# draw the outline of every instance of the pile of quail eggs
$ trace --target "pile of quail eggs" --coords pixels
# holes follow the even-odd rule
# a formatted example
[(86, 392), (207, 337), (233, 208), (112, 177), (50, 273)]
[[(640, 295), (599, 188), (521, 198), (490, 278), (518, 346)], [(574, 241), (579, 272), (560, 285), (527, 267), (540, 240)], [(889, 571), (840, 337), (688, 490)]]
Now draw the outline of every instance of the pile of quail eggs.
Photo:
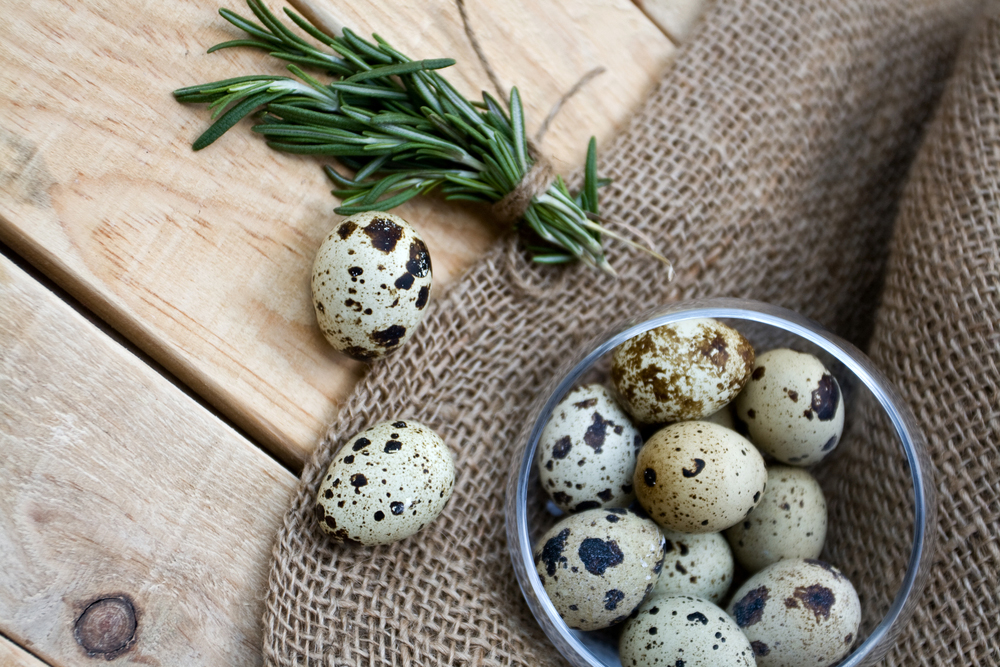
[[(557, 405), (540, 437), (536, 460), (540, 482), (563, 517), (534, 546), (535, 567), (548, 596), (568, 626), (585, 632), (618, 626), (620, 659), (624, 667), (762, 666), (792, 667), (834, 664), (849, 653), (857, 635), (861, 612), (855, 588), (836, 567), (819, 560), (827, 529), (826, 502), (819, 484), (805, 467), (818, 463), (838, 445), (844, 426), (844, 403), (837, 380), (817, 357), (788, 349), (774, 349), (758, 355), (740, 331), (713, 319), (697, 319), (668, 324), (628, 340), (613, 351), (610, 389), (598, 383), (575, 388)], [(748, 578), (738, 588), (733, 585), (737, 565)]]

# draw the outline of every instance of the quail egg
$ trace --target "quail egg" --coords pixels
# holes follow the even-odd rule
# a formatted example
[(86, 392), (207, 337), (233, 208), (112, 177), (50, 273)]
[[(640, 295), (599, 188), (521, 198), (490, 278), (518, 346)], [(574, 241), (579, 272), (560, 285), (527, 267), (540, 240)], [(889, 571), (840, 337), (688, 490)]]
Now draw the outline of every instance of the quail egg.
[(313, 301), (319, 325), (325, 338), (335, 348), (357, 360), (370, 360), (382, 357), (398, 349), (413, 333), (423, 316), (429, 297), (432, 277), (430, 256), (422, 239), (406, 221), (392, 214), (381, 212), (367, 212), (352, 216), (340, 222), (321, 245), (314, 262), (312, 274)]
[(705, 599), (718, 605), (728, 591), (734, 576), (734, 557), (728, 543), (721, 533), (694, 534), (682, 533), (666, 529), (661, 529), (665, 539), (665, 550), (664, 565), (652, 594), (664, 596), (687, 595)]
[(827, 507), (821, 487), (812, 475), (804, 469), (786, 466), (773, 466), (768, 468), (768, 485), (760, 504), (742, 521), (726, 531), (726, 535), (738, 561), (750, 572), (755, 572), (782, 559), (817, 558), (822, 552), (827, 530)]
[(638, 503), (661, 527), (682, 532), (697, 533), (719, 532), (741, 521), (760, 500), (767, 484), (767, 474), (764, 461), (754, 446), (736, 432), (714, 423), (698, 421), (674, 423), (655, 433), (641, 449), (637, 458), (634, 480)]
[(566, 517), (546, 533), (535, 546), (534, 556), (537, 572), (550, 600), (570, 628), (588, 631), (605, 628), (625, 620), (641, 603), (654, 586), (663, 563), (664, 539), (653, 522), (623, 508), (589, 510)]
[(454, 486), (455, 472), (452, 454), (441, 438), (430, 428), (413, 420), (395, 420), (380, 423), (355, 435), (337, 453), (319, 487), (316, 510), (321, 528), (339, 542), (348, 539), (367, 545), (387, 544), (407, 537), (422, 529), (439, 515), (450, 497)]
[(654, 595), (639, 608), (637, 616), (626, 623), (619, 641), (619, 653), (622, 665), (628, 667), (754, 667), (754, 656), (750, 643), (730, 617), (720, 608), (710, 601), (689, 596), (670, 596)]
[(634, 500), (633, 479), (636, 453), (642, 444), (642, 437), (632, 424), (629, 417), (617, 404), (609, 391), (600, 384), (591, 384), (573, 390), (557, 405), (540, 437), (537, 462), (541, 483), (558, 507), (565, 511), (580, 511), (601, 507), (625, 507)]
[(664, 325), (628, 340), (615, 349), (612, 360), (611, 377), (622, 404), (637, 421), (648, 424), (697, 419), (710, 415), (731, 401), (740, 391), (749, 378), (754, 362), (754, 350), (748, 341), (735, 329), (713, 319), (691, 319)]
[(781, 560), (758, 572), (737, 590), (728, 608), (730, 614), (751, 643), (758, 667), (799, 667), (803, 665), (832, 665), (848, 654), (857, 636), (861, 614), (860, 603), (852, 583), (837, 569), (821, 560)]
[(776, 349), (760, 354), (754, 365), (750, 380), (736, 399), (737, 417), (744, 425), (752, 441), (762, 450), (783, 463), (802, 466), (814, 465), (828, 455), (838, 445), (844, 426), (845, 407), (837, 380), (815, 356), (788, 349)]

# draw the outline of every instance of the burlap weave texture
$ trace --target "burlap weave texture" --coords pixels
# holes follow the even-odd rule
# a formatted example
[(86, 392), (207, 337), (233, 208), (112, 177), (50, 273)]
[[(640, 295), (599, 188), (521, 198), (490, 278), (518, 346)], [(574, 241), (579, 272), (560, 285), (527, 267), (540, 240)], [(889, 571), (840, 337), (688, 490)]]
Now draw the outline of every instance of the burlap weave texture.
[(993, 6), (967, 40), (908, 181), (901, 204), (882, 301), (871, 346), (871, 358), (890, 376), (922, 423), (938, 473), (938, 547), (929, 582), (907, 631), (887, 661), (890, 665), (1000, 665), (1000, 389), (1000, 6)]
[[(399, 354), (373, 366), (317, 449), (276, 542), (265, 616), (265, 659), (272, 665), (542, 665), (561, 663), (522, 601), (507, 554), (502, 513), (504, 484), (515, 437), (533, 400), (562, 360), (610, 323), (659, 303), (702, 296), (745, 296), (790, 307), (863, 345), (871, 334), (900, 195), (923, 129), (951, 69), (971, 8), (964, 0), (877, 1), (833, 0), (787, 3), (776, 0), (717, 1), (644, 107), (604, 155), (600, 170), (616, 180), (602, 195), (603, 211), (641, 229), (677, 260), (678, 280), (668, 285), (661, 265), (633, 252), (613, 250), (609, 259), (622, 275), (615, 281), (580, 267), (548, 269), (529, 266), (515, 241), (503, 241), (456, 285), (433, 302), (419, 332)], [(349, 436), (373, 422), (396, 417), (420, 420), (437, 430), (457, 455), (455, 495), (438, 521), (421, 533), (398, 544), (373, 549), (332, 544), (313, 526), (313, 498), (326, 463)], [(892, 664), (909, 664), (917, 649), (938, 648), (926, 617), (891, 656)], [(862, 571), (881, 545), (856, 537), (857, 551), (837, 554), (848, 571)], [(898, 302), (900, 327), (914, 313), (912, 286), (901, 284), (887, 296), (887, 312)], [(971, 518), (945, 540), (975, 535)], [(892, 357), (896, 340), (876, 344), (876, 354)], [(944, 594), (954, 594), (951, 578), (934, 582)], [(910, 362), (898, 370), (897, 381), (916, 371)], [(956, 654), (930, 652), (935, 665)], [(894, 324), (881, 318), (880, 341)], [(891, 498), (871, 497), (864, 502), (902, 503)], [(988, 454), (978, 465), (992, 472)], [(927, 399), (929, 389), (908, 398)], [(902, 510), (899, 529), (909, 529)]]

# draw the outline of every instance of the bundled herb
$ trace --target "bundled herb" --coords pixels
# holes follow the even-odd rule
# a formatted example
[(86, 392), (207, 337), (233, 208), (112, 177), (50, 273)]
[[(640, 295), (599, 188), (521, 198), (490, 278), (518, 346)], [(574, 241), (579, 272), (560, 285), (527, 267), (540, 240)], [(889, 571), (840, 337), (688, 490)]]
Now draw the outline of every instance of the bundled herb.
[[(283, 23), (258, 0), (247, 1), (260, 24), (222, 8), (219, 14), (249, 36), (213, 46), (209, 52), (241, 46), (265, 49), (274, 57), (289, 62), (287, 68), (295, 78), (271, 75), (250, 75), (175, 90), (178, 102), (210, 104), (215, 122), (193, 144), (195, 151), (207, 147), (244, 117), (262, 108), (260, 123), (253, 127), (273, 149), (292, 153), (331, 156), (355, 174), (349, 179), (327, 165), (324, 170), (336, 186), (332, 193), (343, 200), (335, 212), (345, 215), (374, 210), (386, 211), (418, 195), (438, 189), (446, 199), (485, 202), (509, 209), (513, 198), (515, 216), (542, 241), (530, 247), (535, 262), (554, 264), (579, 260), (613, 274), (600, 241), (604, 233), (636, 247), (634, 243), (602, 228), (598, 212), (598, 187), (608, 182), (597, 177), (595, 139), (590, 139), (582, 190), (573, 196), (560, 176), (549, 177), (548, 165), (530, 148), (525, 132), (524, 111), (517, 88), (512, 89), (506, 108), (484, 91), (481, 102), (469, 102), (437, 71), (454, 64), (454, 59), (412, 60), (375, 35), (370, 43), (346, 28), (338, 38), (328, 35), (287, 7), (284, 11), (292, 22), (330, 51), (311, 44)], [(299, 67), (318, 68), (335, 80), (324, 84)], [(531, 182), (533, 188), (525, 193), (523, 184)]]

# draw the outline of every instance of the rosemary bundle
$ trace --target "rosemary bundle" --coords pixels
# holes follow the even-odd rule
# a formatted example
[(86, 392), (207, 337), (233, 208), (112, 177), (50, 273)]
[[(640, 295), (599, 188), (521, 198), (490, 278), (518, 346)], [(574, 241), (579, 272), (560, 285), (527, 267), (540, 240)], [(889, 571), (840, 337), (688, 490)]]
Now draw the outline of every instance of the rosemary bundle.
[[(261, 109), (260, 122), (252, 127), (274, 150), (332, 157), (354, 174), (350, 179), (328, 166), (323, 169), (336, 186), (332, 193), (343, 200), (335, 212), (345, 215), (374, 210), (388, 210), (416, 196), (438, 189), (446, 199), (497, 203), (516, 190), (540, 159), (530, 148), (525, 132), (524, 111), (518, 89), (512, 88), (506, 108), (484, 91), (481, 102), (467, 100), (437, 71), (454, 64), (453, 59), (411, 60), (375, 34), (369, 42), (345, 27), (342, 36), (330, 36), (287, 7), (284, 13), (299, 28), (329, 50), (311, 44), (279, 20), (260, 0), (246, 0), (260, 24), (222, 8), (219, 13), (248, 36), (213, 46), (208, 53), (231, 47), (257, 47), (288, 63), (287, 68), (293, 76), (250, 75), (177, 89), (173, 95), (182, 103), (209, 103), (215, 122), (192, 144), (195, 151), (207, 147), (247, 115)], [(519, 227), (531, 230), (537, 237), (529, 247), (535, 262), (554, 264), (579, 260), (612, 274), (600, 240), (606, 234), (636, 247), (640, 246), (602, 227), (598, 211), (598, 188), (609, 181), (597, 177), (595, 139), (589, 142), (582, 191), (572, 195), (563, 179), (556, 175), (542, 192), (529, 192), (523, 206), (515, 204)], [(333, 80), (325, 83), (302, 70), (303, 66), (321, 70)]]

